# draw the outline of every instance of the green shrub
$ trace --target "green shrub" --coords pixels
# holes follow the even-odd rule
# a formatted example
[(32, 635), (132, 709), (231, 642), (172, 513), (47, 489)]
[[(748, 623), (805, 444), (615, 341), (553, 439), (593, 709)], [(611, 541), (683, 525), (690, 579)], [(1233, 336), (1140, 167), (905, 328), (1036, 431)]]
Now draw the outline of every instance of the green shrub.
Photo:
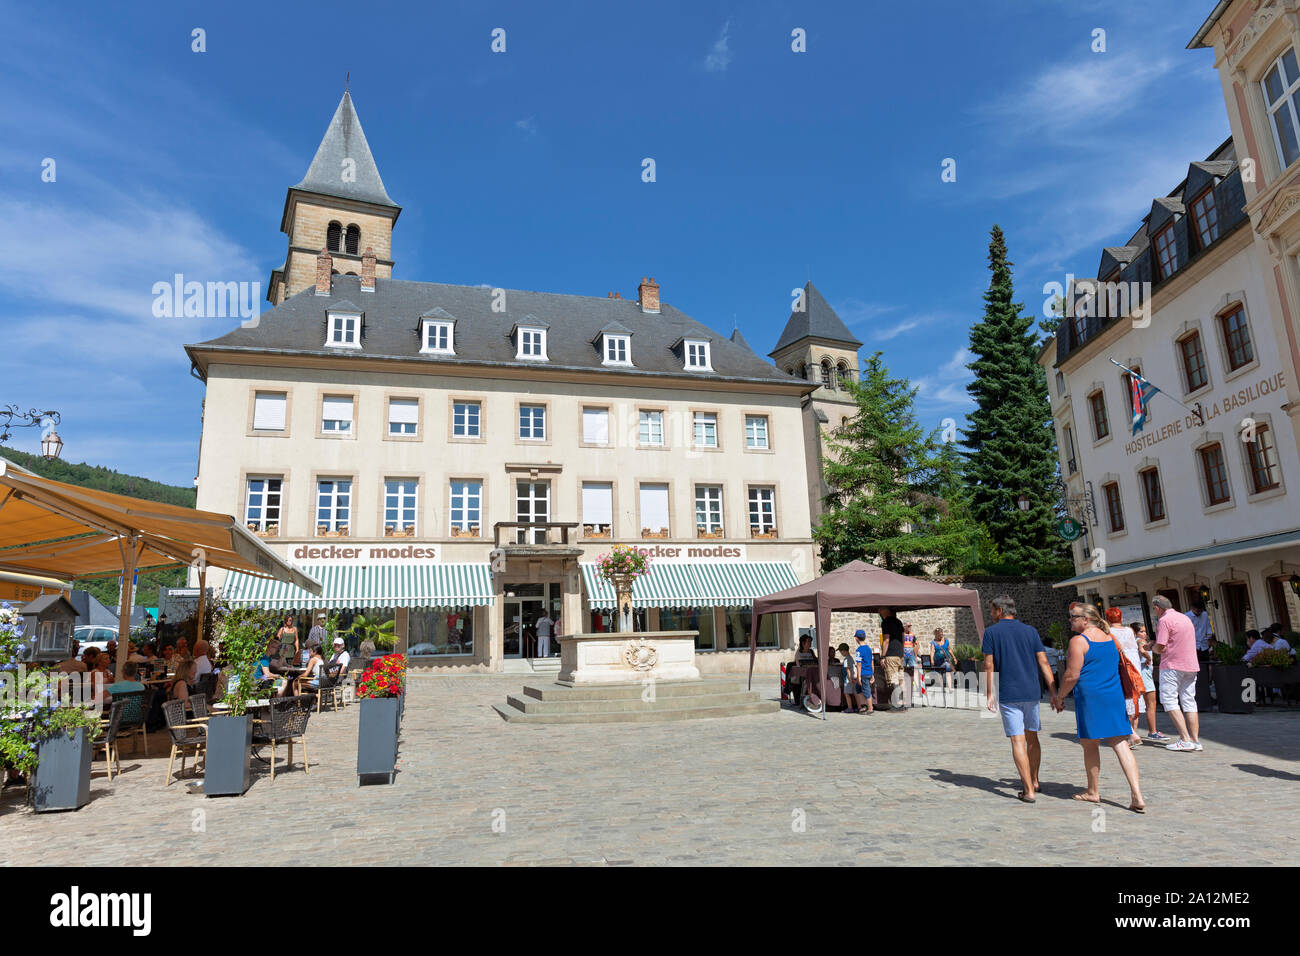
[(958, 644), (953, 649), (954, 658), (958, 661), (982, 661), (984, 657), (980, 646), (972, 644)]
[(1238, 645), (1233, 645), (1222, 643), (1215, 644), (1214, 654), (1217, 662), (1226, 665), (1233, 665), (1240, 664), (1245, 653), (1245, 648)]

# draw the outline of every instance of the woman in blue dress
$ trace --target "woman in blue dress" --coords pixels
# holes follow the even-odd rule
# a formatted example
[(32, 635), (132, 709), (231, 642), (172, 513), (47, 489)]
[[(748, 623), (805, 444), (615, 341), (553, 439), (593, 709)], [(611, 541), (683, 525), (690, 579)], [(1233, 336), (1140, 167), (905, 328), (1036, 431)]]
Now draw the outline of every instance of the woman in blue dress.
[(1078, 737), (1084, 752), (1087, 790), (1074, 795), (1074, 799), (1099, 804), (1100, 744), (1103, 740), (1114, 750), (1131, 790), (1130, 809), (1141, 814), (1146, 809), (1140, 789), (1137, 762), (1129, 746), (1130, 726), (1119, 676), (1119, 653), (1106, 623), (1094, 605), (1082, 603), (1071, 606), (1070, 623), (1073, 633), (1067, 652), (1066, 672), (1054, 703), (1057, 712), (1064, 710), (1064, 699), (1073, 688)]

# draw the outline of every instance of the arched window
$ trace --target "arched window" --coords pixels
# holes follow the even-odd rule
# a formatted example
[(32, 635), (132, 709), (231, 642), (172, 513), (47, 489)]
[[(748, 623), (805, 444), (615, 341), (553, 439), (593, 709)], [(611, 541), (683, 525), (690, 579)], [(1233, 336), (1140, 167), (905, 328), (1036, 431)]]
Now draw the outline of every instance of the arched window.
[(342, 227), (340, 223), (336, 221), (330, 223), (327, 230), (327, 249), (332, 252), (342, 252)]
[(799, 367), (799, 378), (807, 380), (808, 376), (806, 363), (801, 363)]
[(354, 271), (349, 271), (344, 275), (352, 276), (356, 276), (358, 274)]
[(832, 375), (832, 366), (829, 359), (823, 359), (821, 363), (822, 377), (822, 381), (825, 386), (829, 388), (835, 388), (835, 381)]
[(793, 367), (787, 367), (785, 370), (787, 374), (792, 376), (794, 375), (794, 371)]
[(849, 381), (849, 371), (846, 363), (842, 361), (838, 363), (837, 370), (837, 375), (839, 386), (843, 388), (843, 384)]
[(350, 224), (347, 228), (346, 235), (346, 253), (354, 255), (359, 254), (360, 230), (358, 226), (354, 224)]

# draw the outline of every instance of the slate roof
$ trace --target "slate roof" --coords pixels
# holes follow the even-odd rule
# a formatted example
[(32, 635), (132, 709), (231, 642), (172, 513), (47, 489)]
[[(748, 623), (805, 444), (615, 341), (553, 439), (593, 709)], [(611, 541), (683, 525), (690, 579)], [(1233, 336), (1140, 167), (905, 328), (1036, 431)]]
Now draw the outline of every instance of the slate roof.
[[(628, 377), (667, 376), (782, 384), (808, 390), (811, 384), (789, 375), (754, 354), (746, 345), (727, 339), (665, 302), (659, 314), (644, 314), (635, 300), (511, 290), (505, 290), (506, 312), (493, 312), (494, 294), (491, 288), (377, 278), (375, 292), (360, 292), (360, 277), (335, 275), (330, 296), (317, 295), (312, 285), (261, 316), (255, 328), (238, 327), (223, 336), (185, 348), (193, 361), (204, 371), (209, 349), (304, 355), (395, 358), (427, 364), (431, 370), (445, 364), (494, 366), (505, 370), (525, 367), (579, 370), (601, 370)], [(364, 314), (360, 350), (325, 347), (327, 311), (352, 305)], [(456, 319), (454, 355), (421, 353), (420, 317), (438, 308)], [(598, 333), (615, 323), (632, 331), (632, 368), (603, 366)], [(517, 324), (548, 325), (547, 362), (518, 360), (511, 332)], [(710, 338), (712, 371), (685, 371), (679, 342), (685, 337)]]
[(816, 287), (809, 281), (804, 288), (804, 311), (793, 311), (776, 345), (770, 355), (801, 339), (810, 337), (848, 345), (859, 349), (863, 344), (854, 337)]
[[(365, 202), (381, 206), (397, 207), (386, 191), (351, 99), (350, 93), (345, 91), (305, 176), (293, 189)], [(355, 160), (355, 180), (343, 181), (343, 159)]]
[(743, 347), (751, 352), (755, 352), (745, 339), (738, 328), (734, 328), (729, 340), (735, 344)]

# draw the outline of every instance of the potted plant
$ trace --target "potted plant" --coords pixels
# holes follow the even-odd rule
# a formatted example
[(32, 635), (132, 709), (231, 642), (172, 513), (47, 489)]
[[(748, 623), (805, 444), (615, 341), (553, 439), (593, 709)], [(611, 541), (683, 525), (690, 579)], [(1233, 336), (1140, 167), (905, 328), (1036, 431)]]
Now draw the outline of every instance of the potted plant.
[(406, 662), (404, 655), (393, 654), (376, 659), (361, 676), (357, 691), (361, 707), (358, 736), (357, 769), (359, 783), (374, 782), (385, 776), (390, 784), (394, 778), (405, 680)]
[(1240, 645), (1219, 643), (1214, 647), (1215, 663), (1212, 673), (1218, 708), (1221, 713), (1253, 713), (1255, 698), (1253, 683), (1248, 674), (1249, 669), (1242, 661), (1244, 650)]
[(247, 712), (247, 704), (258, 692), (257, 683), (252, 679), (255, 665), (264, 652), (268, 632), (274, 633), (276, 613), (258, 609), (225, 609), (217, 628), (222, 666), (229, 675), (224, 703), (230, 708), (227, 714), (211, 716), (208, 722), (204, 764), (204, 796), (242, 795), (250, 785), (249, 753), (253, 734), (253, 719)]
[(619, 615), (619, 631), (634, 631), (634, 618), (632, 614), (633, 588), (636, 579), (649, 572), (650, 560), (648, 555), (635, 547), (624, 545), (616, 545), (609, 553), (599, 555), (596, 563), (597, 569), (601, 576), (614, 587)]
[(1249, 664), (1249, 674), (1256, 682), (1257, 686), (1270, 687), (1279, 687), (1296, 682), (1296, 675), (1291, 672), (1295, 670), (1292, 657), (1288, 651), (1272, 648), (1259, 652)]
[(959, 673), (977, 673), (982, 670), (984, 656), (979, 646), (971, 644), (958, 644), (953, 649), (953, 655), (957, 662)]
[(28, 798), (37, 812), (78, 809), (88, 802), (94, 738), (100, 734), (99, 708), (70, 696), (70, 682), (59, 683), (60, 676), (44, 668), (29, 669), (22, 661), (28, 648), (22, 639), (24, 624), (18, 609), (5, 602), (0, 603), (0, 669), (10, 673), (6, 686), (7, 695), (0, 705), (0, 758), (11, 774), (29, 779)]

